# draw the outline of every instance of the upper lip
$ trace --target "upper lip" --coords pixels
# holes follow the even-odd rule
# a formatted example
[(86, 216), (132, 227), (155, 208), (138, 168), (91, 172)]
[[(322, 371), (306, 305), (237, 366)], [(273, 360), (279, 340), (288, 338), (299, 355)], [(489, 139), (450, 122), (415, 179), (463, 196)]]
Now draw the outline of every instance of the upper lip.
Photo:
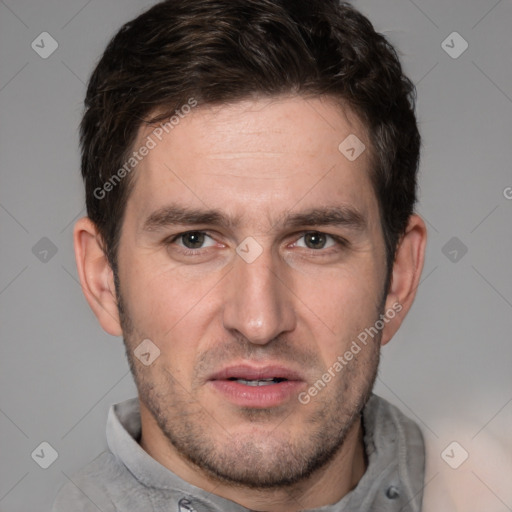
[(253, 366), (245, 364), (240, 364), (227, 367), (209, 376), (207, 380), (223, 380), (232, 379), (259, 380), (277, 378), (293, 381), (302, 381), (303, 379), (299, 373), (295, 371), (280, 365)]

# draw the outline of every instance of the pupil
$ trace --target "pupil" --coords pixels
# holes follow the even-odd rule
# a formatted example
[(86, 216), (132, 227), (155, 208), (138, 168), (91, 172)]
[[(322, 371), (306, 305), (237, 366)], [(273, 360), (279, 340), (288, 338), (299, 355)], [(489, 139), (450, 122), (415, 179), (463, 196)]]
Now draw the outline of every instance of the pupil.
[(308, 248), (316, 249), (321, 248), (325, 245), (326, 239), (324, 235), (320, 233), (306, 233), (305, 238), (306, 244)]
[(193, 249), (199, 248), (203, 245), (205, 236), (204, 233), (196, 232), (191, 232), (186, 234), (182, 237), (184, 245), (188, 248)]

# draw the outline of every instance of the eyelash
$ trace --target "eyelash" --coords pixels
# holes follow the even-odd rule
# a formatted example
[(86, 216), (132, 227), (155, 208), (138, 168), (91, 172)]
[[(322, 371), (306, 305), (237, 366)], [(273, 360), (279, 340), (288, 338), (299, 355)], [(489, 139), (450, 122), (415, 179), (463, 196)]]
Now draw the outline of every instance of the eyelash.
[[(174, 244), (176, 241), (185, 235), (191, 233), (200, 233), (205, 235), (213, 239), (213, 236), (206, 231), (196, 230), (192, 230), (190, 231), (182, 232), (171, 237), (165, 240), (164, 243), (166, 246)], [(204, 255), (205, 251), (205, 248), (193, 249), (187, 248), (182, 246), (178, 246), (181, 253), (185, 256), (195, 256)]]
[[(306, 235), (312, 233), (324, 235), (335, 241), (340, 247), (345, 248), (349, 247), (349, 242), (344, 238), (331, 234), (319, 231), (308, 230), (297, 233), (299, 236), (294, 243), (295, 243)], [(181, 232), (165, 240), (164, 243), (166, 246), (174, 244), (179, 239), (183, 236), (190, 233), (201, 233), (213, 239), (213, 236), (208, 231), (196, 230)], [(205, 254), (205, 249), (211, 249), (211, 247), (194, 249), (187, 248), (180, 246), (178, 246), (181, 253), (185, 256), (197, 256)], [(314, 249), (304, 248), (308, 253), (313, 254), (317, 257), (326, 256), (330, 254), (338, 248), (335, 247), (331, 247), (326, 249)]]

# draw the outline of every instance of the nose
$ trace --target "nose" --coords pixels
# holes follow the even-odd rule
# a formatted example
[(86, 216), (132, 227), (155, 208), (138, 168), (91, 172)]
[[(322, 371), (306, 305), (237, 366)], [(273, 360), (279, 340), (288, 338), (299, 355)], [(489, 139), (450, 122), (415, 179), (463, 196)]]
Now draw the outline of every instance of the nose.
[(296, 317), (293, 305), (293, 294), (286, 282), (285, 269), (279, 267), (279, 263), (272, 261), (272, 256), (267, 248), (255, 261), (248, 263), (238, 256), (234, 267), (227, 277), (228, 281), (224, 290), (226, 294), (223, 312), (223, 324), (226, 329), (242, 336), (250, 342), (259, 345), (265, 345), (280, 335), (293, 330), (296, 325)]

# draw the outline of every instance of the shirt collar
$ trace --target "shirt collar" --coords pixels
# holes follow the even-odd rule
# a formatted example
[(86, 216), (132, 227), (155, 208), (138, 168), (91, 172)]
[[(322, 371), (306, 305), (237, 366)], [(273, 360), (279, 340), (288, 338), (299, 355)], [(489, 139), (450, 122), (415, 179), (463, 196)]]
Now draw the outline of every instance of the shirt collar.
[[(420, 502), (410, 510), (420, 510), (421, 495), (417, 495), (418, 480), (423, 480), (423, 443), (409, 447), (408, 433), (404, 429), (403, 417), (398, 410), (376, 395), (372, 395), (363, 410), (364, 443), (368, 461), (367, 470), (356, 487), (336, 504), (314, 509), (319, 512), (342, 512), (352, 510), (363, 512), (370, 510), (377, 492), (403, 492), (412, 499)], [(192, 496), (210, 507), (205, 509), (226, 512), (250, 512), (249, 510), (233, 502), (194, 486), (185, 481), (151, 457), (138, 443), (141, 432), (140, 408), (138, 398), (134, 398), (110, 407), (107, 423), (107, 441), (110, 450), (140, 483), (150, 488), (172, 491), (182, 496)], [(409, 448), (415, 451), (416, 457), (411, 457), (408, 453)], [(411, 458), (416, 460), (411, 469)]]

